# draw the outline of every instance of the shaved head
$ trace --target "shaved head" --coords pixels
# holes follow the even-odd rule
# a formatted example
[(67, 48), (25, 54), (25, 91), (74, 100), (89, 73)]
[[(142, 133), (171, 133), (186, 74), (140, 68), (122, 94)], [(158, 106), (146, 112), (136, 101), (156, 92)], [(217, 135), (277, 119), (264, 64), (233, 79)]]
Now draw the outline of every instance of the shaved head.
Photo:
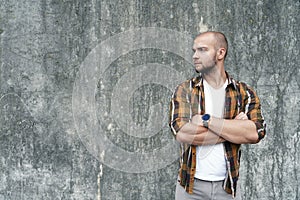
[(215, 41), (214, 45), (216, 50), (220, 48), (225, 48), (226, 50), (225, 58), (226, 58), (228, 49), (228, 44), (226, 36), (222, 33), (221, 32), (209, 31), (208, 32), (204, 32), (199, 34), (195, 37), (195, 39), (201, 36), (205, 35), (209, 35), (213, 36), (213, 37)]

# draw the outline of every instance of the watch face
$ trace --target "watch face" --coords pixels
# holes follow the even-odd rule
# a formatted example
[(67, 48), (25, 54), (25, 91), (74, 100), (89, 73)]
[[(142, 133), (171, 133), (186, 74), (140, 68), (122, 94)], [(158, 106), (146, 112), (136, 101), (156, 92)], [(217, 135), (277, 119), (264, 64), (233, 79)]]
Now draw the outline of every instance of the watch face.
[(210, 115), (209, 114), (205, 114), (202, 116), (202, 120), (206, 121), (210, 119)]

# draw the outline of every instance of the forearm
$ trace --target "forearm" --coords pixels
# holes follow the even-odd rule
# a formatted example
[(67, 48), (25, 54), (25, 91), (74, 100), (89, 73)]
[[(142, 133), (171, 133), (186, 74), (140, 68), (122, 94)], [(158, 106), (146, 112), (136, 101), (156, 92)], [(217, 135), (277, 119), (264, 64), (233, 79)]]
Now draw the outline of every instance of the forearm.
[(186, 143), (194, 145), (208, 145), (220, 143), (225, 141), (226, 140), (216, 134), (212, 133), (211, 131), (204, 127), (200, 125), (195, 124), (190, 122), (190, 123), (185, 124), (178, 132), (176, 135), (176, 140), (182, 143)]
[(211, 130), (226, 140), (236, 144), (255, 143), (258, 141), (258, 136), (255, 124), (250, 120), (246, 120), (234, 119), (230, 120), (226, 119), (212, 118), (209, 127), (210, 131)]
[(200, 134), (196, 135), (192, 143), (191, 144), (199, 146), (208, 145), (213, 145), (224, 142), (225, 141), (226, 141), (225, 139), (213, 133), (211, 133), (213, 132), (209, 130), (205, 133), (204, 134)]

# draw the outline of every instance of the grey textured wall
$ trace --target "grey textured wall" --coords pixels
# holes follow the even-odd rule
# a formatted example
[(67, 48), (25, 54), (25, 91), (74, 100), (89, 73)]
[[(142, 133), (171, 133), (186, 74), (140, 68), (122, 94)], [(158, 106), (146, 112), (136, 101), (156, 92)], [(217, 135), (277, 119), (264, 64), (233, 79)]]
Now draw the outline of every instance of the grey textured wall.
[(267, 137), (259, 144), (243, 146), (241, 178), (243, 200), (300, 199), (300, 128), (299, 124), (300, 82), (299, 35), (300, 29), (299, 0), (267, 1), (200, 0), (196, 1), (166, 0), (157, 1), (63, 0), (0, 0), (0, 167), (0, 200), (41, 199), (91, 199), (95, 200), (130, 199), (173, 199), (178, 166), (178, 156), (177, 147), (168, 129), (167, 118), (168, 103), (172, 88), (179, 82), (195, 74), (190, 62), (192, 53), (190, 47), (193, 35), (206, 29), (223, 31), (228, 37), (230, 45), (226, 68), (235, 78), (245, 81), (256, 89), (261, 98), (268, 127)]

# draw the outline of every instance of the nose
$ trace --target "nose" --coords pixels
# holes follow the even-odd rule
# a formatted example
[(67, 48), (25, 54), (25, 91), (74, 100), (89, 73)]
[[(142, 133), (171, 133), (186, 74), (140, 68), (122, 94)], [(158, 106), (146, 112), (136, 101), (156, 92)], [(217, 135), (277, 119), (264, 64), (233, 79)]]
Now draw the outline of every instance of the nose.
[(194, 59), (198, 59), (199, 58), (197, 52), (198, 51), (195, 51), (192, 57)]

